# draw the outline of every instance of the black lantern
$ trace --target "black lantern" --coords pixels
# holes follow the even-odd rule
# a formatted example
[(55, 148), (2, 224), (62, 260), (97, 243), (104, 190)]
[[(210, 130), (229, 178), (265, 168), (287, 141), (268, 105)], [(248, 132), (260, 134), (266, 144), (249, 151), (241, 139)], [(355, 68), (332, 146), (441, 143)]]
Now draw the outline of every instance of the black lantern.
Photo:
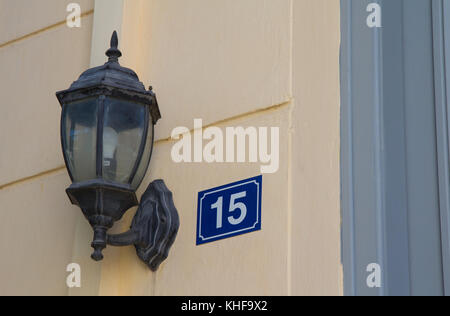
[(118, 48), (117, 32), (114, 32), (111, 41), (111, 48), (105, 53), (110, 59), (102, 66), (87, 70), (69, 88), (56, 94), (62, 107), (61, 130), (61, 142), (66, 165), (73, 184), (66, 191), (72, 203), (80, 207), (94, 230), (94, 234), (92, 259), (98, 261), (103, 259), (102, 251), (108, 244), (116, 246), (135, 245), (139, 257), (147, 263), (152, 270), (156, 270), (161, 262), (166, 258), (169, 250), (175, 239), (179, 225), (178, 214), (172, 199), (172, 195), (162, 180), (154, 181), (144, 194), (130, 230), (121, 235), (108, 235), (106, 231), (120, 219), (128, 209), (138, 204), (135, 192), (141, 183), (146, 173), (152, 153), (154, 136), (154, 126), (161, 117), (156, 97), (151, 88), (147, 91), (133, 70), (120, 66), (118, 60), (122, 55)]

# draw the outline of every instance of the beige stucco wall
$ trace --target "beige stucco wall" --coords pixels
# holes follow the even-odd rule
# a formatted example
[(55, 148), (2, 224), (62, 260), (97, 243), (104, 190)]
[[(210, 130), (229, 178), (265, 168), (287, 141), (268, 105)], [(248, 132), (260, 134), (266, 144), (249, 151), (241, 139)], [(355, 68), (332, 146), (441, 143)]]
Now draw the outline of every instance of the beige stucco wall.
[[(158, 96), (163, 118), (157, 126), (157, 140), (150, 169), (141, 191), (154, 179), (163, 178), (173, 193), (181, 218), (180, 232), (169, 258), (155, 275), (135, 259), (133, 248), (107, 249), (100, 284), (100, 295), (235, 295), (342, 294), (342, 274), (340, 260), (339, 157), (339, 1), (321, 0), (246, 0), (242, 1), (168, 0), (124, 2), (122, 28), (124, 63), (137, 70), (144, 83), (153, 85)], [(263, 175), (263, 231), (196, 247), (195, 242), (197, 193), (202, 190), (260, 174), (258, 164), (176, 164), (171, 161), (170, 150), (175, 141), (169, 139), (171, 130), (178, 125), (193, 128), (193, 118), (202, 118), (205, 124), (223, 128), (231, 126), (280, 126), (280, 168), (277, 173)], [(129, 225), (131, 214), (116, 229), (123, 232)]]
[(50, 0), (43, 1), (31, 0), (0, 0), (0, 85), (2, 100), (0, 110), (0, 220), (0, 295), (23, 294), (65, 295), (69, 292), (65, 283), (67, 264), (72, 263), (75, 224), (80, 212), (69, 204), (64, 190), (70, 183), (66, 173), (60, 147), (59, 132), (60, 108), (55, 96), (56, 91), (66, 88), (90, 63), (90, 54), (94, 1), (84, 0), (79, 2), (82, 8), (82, 28), (67, 28), (66, 23), (66, 5), (72, 1)]
[[(0, 36), (0, 69), (7, 69), (8, 76), (0, 75), (0, 86), (8, 84), (5, 95), (9, 105), (1, 108), (0, 122), (2, 130), (0, 144), (7, 150), (0, 155), (0, 252), (9, 255), (0, 270), (0, 293), (95, 295), (252, 295), (342, 294), (342, 272), (340, 259), (339, 150), (339, 0), (99, 0), (80, 3), (85, 13), (82, 29), (70, 29), (58, 22), (65, 20), (65, 6), (47, 0), (39, 2), (49, 6), (40, 20), (34, 20)], [(101, 64), (112, 28), (119, 30), (123, 65), (135, 69), (146, 86), (152, 85), (157, 95), (163, 117), (156, 127), (156, 141), (151, 165), (138, 194), (142, 193), (152, 180), (162, 178), (173, 192), (181, 223), (179, 234), (167, 260), (157, 273), (152, 273), (138, 260), (132, 247), (105, 249), (105, 261), (99, 264), (90, 260), (92, 232), (79, 210), (71, 205), (64, 192), (70, 181), (64, 169), (59, 144), (59, 111), (54, 92), (67, 87), (86, 67)], [(222, 128), (238, 126), (280, 127), (280, 166), (277, 173), (263, 175), (262, 231), (199, 246), (195, 245), (197, 193), (202, 190), (260, 175), (260, 164), (175, 164), (169, 155), (174, 141), (169, 139), (172, 129), (178, 126), (193, 128), (193, 118), (202, 118), (204, 124)], [(68, 291), (65, 286), (66, 264), (78, 262), (82, 269), (82, 288)], [(36, 10), (20, 1), (0, 0), (0, 13), (5, 6), (14, 12), (22, 12), (21, 7)], [(112, 230), (119, 232), (126, 230), (133, 216), (134, 209)], [(29, 250), (35, 259), (35, 266), (25, 262)], [(62, 6), (61, 18), (55, 20), (53, 11)], [(44, 59), (39, 65), (33, 63), (38, 59)], [(15, 94), (25, 88), (28, 93)]]
[(340, 30), (339, 0), (294, 0), (293, 20), (293, 91), (295, 102), (292, 113), (292, 166), (290, 171), (293, 176), (291, 200), (293, 210), (291, 219), (292, 231), (292, 292), (298, 295), (334, 295), (343, 293), (342, 267), (340, 259), (340, 168), (339, 156), (340, 146), (340, 109), (339, 60)]

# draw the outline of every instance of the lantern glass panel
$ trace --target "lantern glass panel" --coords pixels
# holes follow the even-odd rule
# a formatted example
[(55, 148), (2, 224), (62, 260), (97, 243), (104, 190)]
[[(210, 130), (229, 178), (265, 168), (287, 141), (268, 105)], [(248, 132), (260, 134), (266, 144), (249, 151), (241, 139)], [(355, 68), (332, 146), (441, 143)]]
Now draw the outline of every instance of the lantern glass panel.
[(72, 176), (74, 182), (80, 182), (96, 178), (96, 150), (97, 138), (98, 104), (96, 98), (92, 98), (67, 104), (63, 107), (62, 132), (63, 151), (66, 159), (67, 167)]
[(131, 185), (133, 189), (137, 189), (141, 183), (144, 177), (149, 165), (152, 152), (154, 136), (154, 126), (151, 122), (151, 120), (150, 119), (146, 143), (143, 155), (136, 173)]
[(146, 137), (143, 137), (148, 116), (148, 107), (141, 104), (110, 98), (106, 98), (104, 105), (103, 147), (102, 170), (103, 179), (115, 182), (126, 184), (130, 183), (131, 177), (140, 160), (141, 146)]

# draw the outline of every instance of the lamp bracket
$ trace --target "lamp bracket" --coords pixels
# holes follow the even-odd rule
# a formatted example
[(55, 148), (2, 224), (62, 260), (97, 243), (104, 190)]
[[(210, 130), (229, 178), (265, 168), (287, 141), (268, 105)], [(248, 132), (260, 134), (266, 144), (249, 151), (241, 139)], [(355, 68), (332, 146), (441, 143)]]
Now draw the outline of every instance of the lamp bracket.
[(130, 230), (122, 234), (113, 235), (107, 234), (107, 244), (113, 246), (125, 246), (134, 245), (138, 256), (152, 271), (156, 271), (160, 265), (168, 256), (169, 251), (175, 240), (179, 227), (179, 216), (173, 201), (173, 197), (172, 193), (166, 186), (163, 180), (157, 180), (152, 182), (142, 196), (138, 209), (133, 219)]

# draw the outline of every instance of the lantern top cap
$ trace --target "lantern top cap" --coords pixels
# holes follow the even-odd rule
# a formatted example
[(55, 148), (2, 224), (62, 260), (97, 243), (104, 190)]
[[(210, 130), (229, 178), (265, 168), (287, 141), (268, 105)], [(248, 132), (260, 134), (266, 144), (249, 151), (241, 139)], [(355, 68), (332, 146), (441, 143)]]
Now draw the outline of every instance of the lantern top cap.
[(119, 64), (118, 60), (122, 55), (121, 51), (118, 48), (118, 36), (116, 31), (114, 31), (111, 38), (110, 45), (111, 46), (106, 52), (106, 56), (108, 56), (108, 61), (103, 65), (89, 69), (82, 73), (78, 80), (74, 82), (68, 90), (64, 91), (65, 94), (75, 90), (90, 88), (97, 86), (102, 85), (117, 89), (125, 89), (148, 96), (151, 98), (155, 96), (151, 91), (147, 91), (135, 72), (129, 68), (123, 67)]
[(112, 62), (117, 62), (118, 60), (122, 55), (121, 51), (118, 48), (118, 36), (116, 31), (114, 31), (111, 38), (110, 44), (110, 48), (107, 50), (106, 55), (107, 56), (109, 57), (109, 61)]
[(100, 95), (116, 97), (140, 103), (149, 104), (154, 125), (161, 117), (156, 97), (152, 89), (147, 90), (135, 72), (131, 69), (121, 66), (118, 61), (122, 54), (118, 47), (118, 36), (115, 30), (111, 36), (110, 47), (106, 52), (106, 56), (108, 57), (108, 61), (103, 65), (86, 70), (81, 75), (70, 87), (71, 88), (56, 93), (58, 99), (61, 105), (68, 102), (71, 102), (93, 96)]

